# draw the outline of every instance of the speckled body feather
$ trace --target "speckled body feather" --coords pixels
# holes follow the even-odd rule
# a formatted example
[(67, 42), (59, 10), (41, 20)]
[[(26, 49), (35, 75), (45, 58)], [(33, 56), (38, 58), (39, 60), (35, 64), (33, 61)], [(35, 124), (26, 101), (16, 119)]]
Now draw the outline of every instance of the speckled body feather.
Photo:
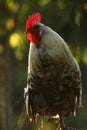
[(30, 120), (35, 120), (37, 115), (37, 114), (41, 114), (51, 118), (54, 116), (56, 116), (58, 113), (61, 117), (65, 117), (71, 114), (71, 113), (75, 114), (78, 108), (81, 104), (82, 91), (81, 80), (81, 74), (79, 66), (77, 62), (71, 53), (69, 48), (63, 39), (55, 32), (50, 28), (40, 23), (37, 24), (40, 24), (41, 28), (43, 28), (44, 32), (43, 36), (39, 44), (39, 46), (35, 46), (32, 42), (30, 45), (29, 55), (28, 66), (28, 71), (27, 86), (25, 89), (26, 106), (28, 117), (29, 115)]

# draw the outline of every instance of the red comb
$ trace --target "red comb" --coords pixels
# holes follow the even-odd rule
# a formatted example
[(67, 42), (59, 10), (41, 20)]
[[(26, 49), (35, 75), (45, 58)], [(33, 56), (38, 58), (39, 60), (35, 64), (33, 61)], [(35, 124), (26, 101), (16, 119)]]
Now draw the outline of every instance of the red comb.
[(26, 23), (26, 29), (29, 29), (32, 25), (34, 22), (40, 22), (41, 21), (41, 17), (40, 13), (35, 13), (30, 16), (29, 17)]

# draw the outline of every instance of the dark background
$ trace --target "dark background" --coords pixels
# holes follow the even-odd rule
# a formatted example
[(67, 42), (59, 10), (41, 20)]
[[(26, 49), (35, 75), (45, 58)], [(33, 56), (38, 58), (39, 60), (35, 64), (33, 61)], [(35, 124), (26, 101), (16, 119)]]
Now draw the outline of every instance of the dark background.
[[(83, 94), (82, 107), (79, 111), (76, 117), (70, 116), (69, 118), (65, 119), (66, 124), (73, 127), (83, 129), (87, 129), (87, 0), (0, 0), (0, 130), (13, 130), (16, 128), (20, 115), (21, 115), (24, 102), (24, 98), (23, 95), (24, 91), (24, 87), (26, 87), (27, 71), (27, 62), (29, 46), (29, 41), (28, 43), (27, 39), (24, 34), (26, 20), (30, 14), (37, 12), (40, 12), (42, 16), (42, 23), (49, 26), (61, 35), (70, 47), (71, 50), (73, 54), (77, 60), (79, 62), (82, 74)], [(30, 125), (28, 123), (28, 129), (30, 129)], [(22, 130), (27, 130), (27, 127)], [(48, 130), (51, 128), (47, 126)], [(23, 124), (22, 120), (20, 124)]]

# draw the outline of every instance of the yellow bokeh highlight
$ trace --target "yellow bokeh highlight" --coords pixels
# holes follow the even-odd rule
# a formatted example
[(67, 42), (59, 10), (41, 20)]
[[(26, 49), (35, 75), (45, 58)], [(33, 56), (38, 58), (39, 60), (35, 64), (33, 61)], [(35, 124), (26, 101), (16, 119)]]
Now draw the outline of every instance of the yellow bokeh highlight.
[(47, 5), (50, 0), (42, 0), (39, 2), (40, 6), (44, 6)]
[(87, 48), (86, 48), (83, 53), (83, 54), (82, 58), (84, 63), (87, 65)]
[(9, 30), (13, 29), (15, 25), (14, 20), (12, 19), (8, 19), (6, 23), (6, 28)]
[(62, 10), (65, 8), (64, 1), (65, 0), (58, 0), (57, 4), (59, 9)]
[(70, 45), (70, 47), (69, 45), (70, 49), (74, 56), (77, 61), (80, 62), (81, 60), (81, 49), (77, 46)]
[(17, 12), (19, 8), (19, 4), (17, 2), (10, 0), (8, 0), (7, 4), (9, 9), (16, 13)]
[(21, 38), (19, 34), (18, 33), (14, 33), (10, 36), (9, 43), (12, 48), (13, 48), (17, 47), (20, 42)]
[(22, 47), (23, 43), (22, 35), (20, 33), (16, 33), (16, 32), (12, 34), (9, 39), (9, 43), (12, 48), (14, 48), (15, 55), (18, 60), (22, 60), (23, 58), (23, 54), (22, 49), (23, 45)]
[(83, 7), (86, 11), (87, 9), (87, 3), (84, 3)]

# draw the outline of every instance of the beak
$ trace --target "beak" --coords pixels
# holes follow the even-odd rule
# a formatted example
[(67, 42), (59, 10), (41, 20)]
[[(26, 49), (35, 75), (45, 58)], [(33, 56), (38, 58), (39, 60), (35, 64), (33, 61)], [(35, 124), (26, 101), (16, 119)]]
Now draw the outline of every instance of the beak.
[(32, 31), (32, 29), (27, 29), (29, 30), (27, 30), (26, 29), (24, 33), (26, 37), (27, 33), (33, 32)]

